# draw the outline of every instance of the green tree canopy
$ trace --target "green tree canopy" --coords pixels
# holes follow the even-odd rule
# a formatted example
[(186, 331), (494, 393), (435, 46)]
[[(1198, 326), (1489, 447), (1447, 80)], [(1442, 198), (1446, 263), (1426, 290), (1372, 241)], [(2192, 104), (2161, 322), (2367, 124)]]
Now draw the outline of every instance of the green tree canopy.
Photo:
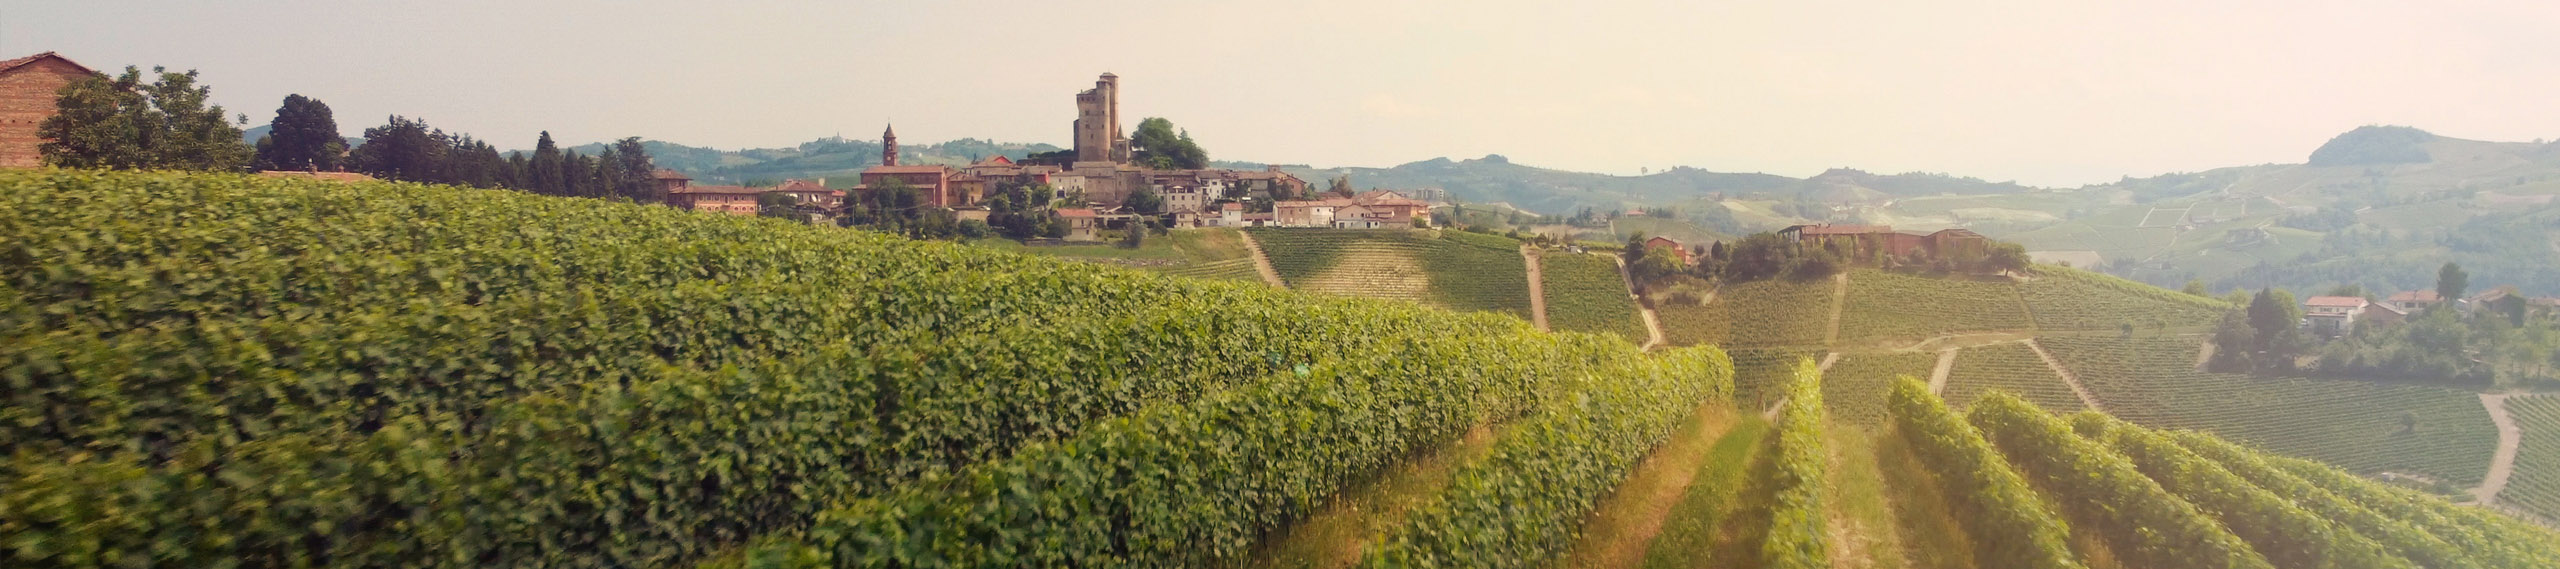
[(1136, 162), (1160, 169), (1197, 169), (1206, 167), (1208, 160), (1207, 153), (1184, 131), (1178, 132), (1169, 120), (1159, 117), (1151, 117), (1141, 121), (1135, 134), (1131, 140), (1134, 150), (1133, 158)]
[(2440, 298), (2447, 305), (2462, 298), (2468, 286), (2468, 274), (2455, 263), (2449, 262), (2440, 267), (2436, 288)]
[(198, 83), (198, 72), (176, 73), (153, 67), (156, 80), (145, 84), (139, 68), (128, 66), (123, 74), (112, 78), (94, 75), (76, 80), (58, 92), (57, 113), (39, 126), (39, 136), (49, 139), (38, 147), (47, 164), (70, 168), (199, 170), (204, 171), (239, 170), (250, 164), (252, 149), (241, 141), (241, 130), (225, 116), (222, 106), (208, 104), (209, 88)]
[(255, 162), (259, 169), (302, 171), (334, 171), (342, 166), (341, 156), (348, 150), (329, 107), (323, 102), (296, 94), (286, 96), (270, 126), (270, 133), (258, 141)]

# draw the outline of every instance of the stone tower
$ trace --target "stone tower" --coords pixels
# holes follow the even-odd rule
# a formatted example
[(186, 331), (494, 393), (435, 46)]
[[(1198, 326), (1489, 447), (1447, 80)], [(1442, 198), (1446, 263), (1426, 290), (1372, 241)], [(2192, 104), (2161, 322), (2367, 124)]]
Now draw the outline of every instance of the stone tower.
[(882, 166), (899, 166), (899, 152), (893, 124), (884, 131)]
[(1076, 97), (1079, 115), (1074, 124), (1074, 144), (1077, 162), (1127, 162), (1129, 145), (1121, 130), (1117, 112), (1117, 75), (1109, 73), (1101, 75), (1094, 88), (1080, 93)]

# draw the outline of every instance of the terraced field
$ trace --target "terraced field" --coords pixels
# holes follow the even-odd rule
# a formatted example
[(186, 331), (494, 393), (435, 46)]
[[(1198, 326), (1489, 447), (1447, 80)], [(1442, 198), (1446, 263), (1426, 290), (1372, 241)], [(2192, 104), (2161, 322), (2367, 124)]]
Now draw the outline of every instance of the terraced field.
[(1550, 252), (1540, 256), (1548, 324), (1552, 330), (1616, 334), (1640, 345), (1650, 339), (1637, 308), (1613, 259), (1600, 255)]
[(1718, 291), (1714, 300), (1704, 305), (1658, 302), (1656, 310), (1668, 342), (1676, 346), (1711, 344), (1740, 347), (1771, 346), (1821, 346), (1827, 331), (1832, 303), (1832, 282), (1827, 279), (1803, 282), (1780, 279), (1725, 285)]
[(2522, 430), (2522, 437), (2512, 475), (2497, 500), (2549, 519), (2560, 519), (2560, 395), (2512, 396), (2505, 403), (2508, 412)]
[(1931, 375), (1938, 357), (1936, 353), (1927, 352), (1845, 353), (1823, 375), (1823, 396), (1830, 415), (1834, 420), (1861, 426), (1877, 426), (1883, 424), (1886, 411), (1886, 398), (1894, 381), (1900, 377), (1909, 376), (1924, 381)]
[(2466, 487), (2481, 482), (2498, 440), (2493, 424), (2474, 393), (2423, 386), (2336, 380), (2271, 379), (2194, 371), (2198, 343), (2189, 337), (2088, 338), (2050, 337), (2037, 340), (2077, 376), (2110, 414), (2152, 428), (2204, 430), (2281, 454), (2309, 457), (2365, 474), (2388, 472), (2419, 474)]
[(2032, 311), (2035, 325), (2042, 330), (2095, 330), (2116, 329), (2125, 324), (2132, 324), (2139, 329), (2198, 327), (2209, 327), (2217, 323), (2228, 306), (2219, 300), (2202, 298), (2098, 273), (2050, 265), (2038, 265), (2033, 269), (2035, 279), (2020, 284), (2019, 289)]
[(2014, 284), (1907, 275), (1872, 269), (1852, 270), (1841, 321), (1840, 339), (1845, 342), (1885, 339), (1921, 339), (1949, 333), (2024, 330), (2033, 326)]
[(1992, 389), (2008, 392), (2049, 411), (2063, 413), (2075, 412), (2087, 408), (2075, 392), (2024, 342), (2009, 342), (1963, 349), (1958, 352), (1942, 394), (1948, 403), (1962, 409)]
[(1416, 301), (1460, 311), (1488, 311), (1528, 318), (1527, 275), (1518, 251), (1519, 242), (1508, 238), (1451, 231), (1302, 229), (1296, 228), (1259, 228), (1250, 230), (1284, 281), (1293, 289), (1340, 295)]

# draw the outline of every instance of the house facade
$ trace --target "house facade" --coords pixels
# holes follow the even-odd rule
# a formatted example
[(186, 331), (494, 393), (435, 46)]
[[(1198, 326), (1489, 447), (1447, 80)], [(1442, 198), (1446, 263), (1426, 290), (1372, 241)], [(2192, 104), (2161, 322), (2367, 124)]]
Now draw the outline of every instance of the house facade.
[(765, 192), (761, 189), (738, 186), (705, 186), (689, 184), (667, 193), (667, 203), (672, 206), (693, 211), (721, 212), (736, 215), (756, 215), (758, 211), (758, 196)]
[(42, 122), (56, 114), (58, 94), (62, 88), (81, 78), (96, 75), (97, 72), (52, 52), (0, 61), (0, 168), (35, 168), (43, 165), (39, 146), (44, 140), (39, 134)]
[(1095, 210), (1082, 208), (1056, 210), (1056, 214), (1067, 224), (1068, 230), (1065, 239), (1071, 241), (1099, 241), (1099, 218)]
[(2304, 301), (2304, 315), (2308, 329), (2313, 333), (2333, 337), (2348, 334), (2352, 331), (2358, 319), (2363, 316), (2370, 304), (2366, 299), (2359, 297), (2333, 296), (2314, 296)]

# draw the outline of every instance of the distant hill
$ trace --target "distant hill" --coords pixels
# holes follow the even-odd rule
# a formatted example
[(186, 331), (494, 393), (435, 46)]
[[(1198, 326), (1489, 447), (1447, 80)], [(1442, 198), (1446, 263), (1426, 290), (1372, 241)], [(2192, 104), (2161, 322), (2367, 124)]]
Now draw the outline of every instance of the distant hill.
[[(787, 148), (764, 148), (729, 151), (652, 140), (642, 141), (659, 167), (676, 170), (706, 183), (741, 183), (768, 180), (828, 178), (831, 186), (849, 186), (855, 184), (861, 170), (880, 163), (882, 144), (876, 141), (824, 138)], [(1003, 143), (974, 139), (963, 139), (933, 144), (901, 143), (901, 163), (963, 165), (991, 156), (1002, 155), (1016, 160), (1033, 153), (1057, 151), (1062, 148), (1043, 143)], [(604, 148), (603, 142), (570, 147), (583, 154), (595, 154)]]
[[(1945, 193), (1976, 194), (2027, 191), (2023, 186), (1927, 173), (1912, 173), (1881, 176), (1851, 169), (1837, 169), (1809, 179), (1761, 173), (1725, 173), (1681, 166), (1648, 175), (1630, 176), (1564, 171), (1517, 164), (1498, 154), (1475, 159), (1453, 160), (1443, 157), (1385, 168), (1316, 168), (1303, 165), (1281, 165), (1282, 169), (1314, 183), (1346, 175), (1360, 188), (1444, 188), (1461, 201), (1506, 203), (1528, 211), (1550, 214), (1569, 214), (1586, 207), (1604, 211), (1650, 205), (1661, 206), (1722, 194), (1729, 196), (1756, 195), (1823, 201), (1876, 200), (1891, 196)], [(1234, 163), (1240, 166), (1259, 166), (1251, 163)]]

